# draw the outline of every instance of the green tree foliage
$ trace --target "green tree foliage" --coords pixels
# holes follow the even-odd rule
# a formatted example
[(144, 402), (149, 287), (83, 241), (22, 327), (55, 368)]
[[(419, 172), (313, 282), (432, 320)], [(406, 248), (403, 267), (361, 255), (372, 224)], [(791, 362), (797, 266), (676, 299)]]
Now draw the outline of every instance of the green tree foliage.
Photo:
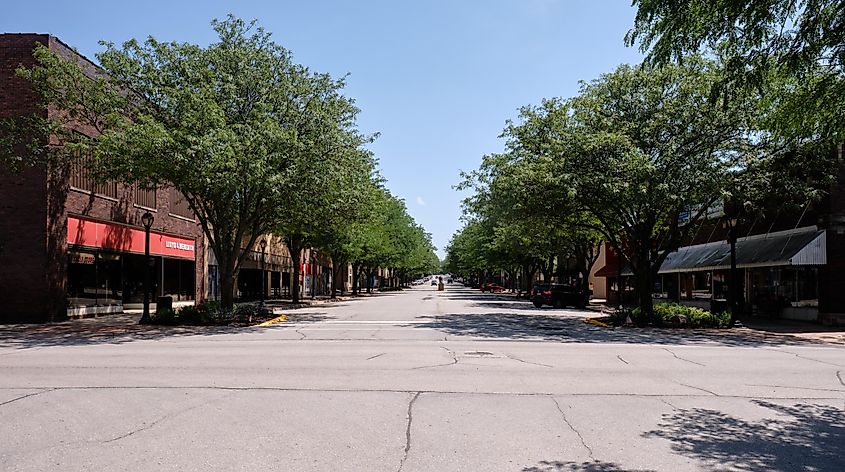
[(845, 0), (634, 0), (637, 11), (634, 27), (625, 38), (629, 44), (639, 44), (652, 64), (665, 64), (672, 60), (683, 61), (689, 54), (705, 51), (724, 57), (726, 77), (716, 90), (730, 94), (738, 87), (750, 87), (762, 92), (767, 113), (767, 128), (785, 141), (814, 142), (818, 151), (845, 140), (845, 118), (841, 112), (845, 103)]
[[(577, 98), (544, 100), (541, 105), (522, 108), (519, 118), (505, 128), (506, 153), (488, 157), (473, 176), (476, 196), (469, 201), (475, 212), (493, 220), (510, 222), (496, 228), (513, 244), (526, 244), (546, 252), (572, 242), (567, 252), (588, 261), (596, 254), (578, 247), (596, 247), (599, 234), (625, 256), (635, 276), (642, 312), (651, 313), (651, 288), (656, 273), (668, 253), (679, 245), (690, 228), (727, 194), (738, 175), (745, 175), (756, 160), (754, 108), (736, 99), (728, 101), (711, 101), (711, 86), (721, 78), (717, 64), (694, 56), (683, 65), (620, 67), (615, 71), (583, 85)], [(524, 225), (521, 231), (512, 231), (514, 220)], [(543, 234), (530, 234), (540, 227)], [(590, 268), (580, 263), (580, 271)]]
[[(103, 68), (81, 67), (41, 47), (36, 52), (38, 67), (18, 72), (29, 79), (48, 105), (61, 112), (21, 121), (42, 132), (28, 147), (42, 154), (20, 152), (26, 147), (17, 142), (3, 144), (10, 162), (59, 163), (83, 152), (93, 154), (95, 176), (149, 187), (169, 185), (180, 191), (193, 209), (219, 264), (223, 306), (232, 306), (235, 277), (247, 253), (260, 235), (274, 231), (305, 245), (326, 227), (339, 227), (360, 203), (361, 187), (368, 185), (374, 173), (374, 159), (361, 147), (371, 138), (359, 135), (355, 127), (356, 106), (341, 93), (345, 82), (310, 70), (293, 62), (289, 51), (271, 40), (270, 34), (254, 24), (230, 16), (225, 20), (211, 22), (218, 40), (206, 47), (184, 43), (163, 43), (151, 37), (143, 42), (131, 40), (118, 47), (108, 42), (98, 58)], [(81, 127), (96, 130), (95, 136), (74, 132)], [(44, 147), (48, 137), (61, 146)]]

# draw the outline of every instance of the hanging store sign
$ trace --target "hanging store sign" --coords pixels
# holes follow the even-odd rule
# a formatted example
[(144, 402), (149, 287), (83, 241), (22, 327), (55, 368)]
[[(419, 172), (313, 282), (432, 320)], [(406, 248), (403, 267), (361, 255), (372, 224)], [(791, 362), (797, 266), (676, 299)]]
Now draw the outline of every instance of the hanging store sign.
[[(67, 226), (67, 241), (69, 245), (106, 249), (117, 251), (143, 254), (145, 249), (145, 233), (143, 229), (112, 223), (85, 219), (69, 216)], [(194, 260), (195, 256), (195, 240), (150, 231), (150, 254)]]

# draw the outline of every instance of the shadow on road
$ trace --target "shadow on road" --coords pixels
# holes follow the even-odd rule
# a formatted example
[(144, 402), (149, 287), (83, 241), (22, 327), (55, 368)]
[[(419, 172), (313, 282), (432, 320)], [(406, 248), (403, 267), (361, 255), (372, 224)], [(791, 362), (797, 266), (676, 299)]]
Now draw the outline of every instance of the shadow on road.
[(707, 409), (684, 409), (665, 415), (658, 429), (642, 434), (647, 438), (658, 438), (668, 440), (676, 453), (708, 463), (719, 469), (783, 471), (806, 470), (845, 470), (845, 457), (842, 453), (842, 447), (845, 443), (845, 412), (836, 407), (810, 404), (781, 405), (754, 399), (754, 404), (777, 413), (776, 418), (768, 418), (757, 421), (750, 421), (734, 417), (721, 412)]
[(462, 289), (444, 295), (449, 299), (474, 302), (471, 306), (491, 310), (491, 313), (461, 313), (422, 317), (431, 320), (431, 324), (415, 325), (419, 328), (434, 328), (450, 334), (487, 338), (538, 339), (551, 341), (595, 343), (599, 342), (676, 345), (681, 344), (713, 344), (726, 346), (829, 345), (833, 342), (842, 342), (837, 338), (821, 339), (792, 335), (800, 333), (830, 331), (803, 324), (784, 324), (754, 326), (750, 329), (717, 330), (713, 329), (689, 330), (650, 328), (623, 328), (611, 329), (592, 326), (582, 322), (585, 317), (599, 315), (595, 309), (580, 310), (567, 309), (565, 313), (556, 310), (538, 309), (526, 300), (519, 300), (510, 295), (491, 294)]
[(119, 320), (110, 320), (98, 323), (84, 320), (44, 325), (14, 326), (0, 326), (0, 347), (25, 348), (56, 346), (107, 344), (116, 344), (144, 340), (159, 340), (184, 336), (213, 335), (233, 332), (239, 328), (224, 326), (160, 326), (138, 325), (136, 320), (123, 317)]
[[(20, 349), (55, 346), (71, 346), (105, 344), (120, 344), (137, 341), (154, 340), (163, 340), (191, 336), (208, 336), (241, 332), (246, 327), (230, 326), (176, 326), (138, 325), (139, 315), (124, 314), (98, 318), (39, 325), (0, 325), (0, 347)], [(325, 312), (310, 312), (298, 313), (294, 312), (287, 315), (289, 320), (296, 323), (315, 323), (330, 318)]]
[[(582, 463), (567, 461), (542, 461), (536, 466), (523, 468), (521, 472), (610, 472), (627, 471), (634, 472), (634, 470), (624, 468), (618, 464), (611, 462), (596, 461), (590, 462), (582, 462)], [(640, 469), (637, 469), (637, 472), (652, 472)]]
[(416, 318), (429, 323), (404, 325), (410, 327), (439, 330), (451, 335), (520, 340), (524, 339), (579, 343), (624, 343), (668, 345), (703, 344), (752, 347), (757, 346), (808, 345), (814, 344), (829, 345), (826, 341), (779, 334), (773, 335), (740, 329), (728, 331), (724, 330), (684, 330), (649, 328), (622, 328), (612, 329), (597, 327), (584, 323), (582, 317), (544, 314), (538, 309), (530, 313), (464, 313), (423, 316)]

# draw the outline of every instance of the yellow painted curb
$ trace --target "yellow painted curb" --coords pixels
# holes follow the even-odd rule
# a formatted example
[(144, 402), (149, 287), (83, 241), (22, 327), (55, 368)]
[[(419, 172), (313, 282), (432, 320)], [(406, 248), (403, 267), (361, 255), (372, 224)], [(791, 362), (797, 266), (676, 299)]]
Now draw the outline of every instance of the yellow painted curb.
[(599, 327), (608, 328), (612, 328), (612, 326), (598, 320), (594, 318), (588, 318), (584, 319), (584, 323), (585, 323)]
[(258, 326), (268, 326), (286, 321), (287, 321), (287, 316), (283, 314), (275, 318), (268, 320), (257, 325)]

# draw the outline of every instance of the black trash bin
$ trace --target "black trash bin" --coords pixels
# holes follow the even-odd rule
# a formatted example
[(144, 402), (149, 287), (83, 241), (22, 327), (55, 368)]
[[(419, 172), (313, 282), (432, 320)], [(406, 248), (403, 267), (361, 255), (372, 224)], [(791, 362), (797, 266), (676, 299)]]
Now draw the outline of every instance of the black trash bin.
[(711, 313), (717, 314), (728, 311), (729, 308), (727, 299), (712, 299), (710, 309)]
[(157, 298), (156, 307), (156, 314), (167, 311), (172, 311), (173, 305), (173, 300), (171, 296), (161, 296)]

